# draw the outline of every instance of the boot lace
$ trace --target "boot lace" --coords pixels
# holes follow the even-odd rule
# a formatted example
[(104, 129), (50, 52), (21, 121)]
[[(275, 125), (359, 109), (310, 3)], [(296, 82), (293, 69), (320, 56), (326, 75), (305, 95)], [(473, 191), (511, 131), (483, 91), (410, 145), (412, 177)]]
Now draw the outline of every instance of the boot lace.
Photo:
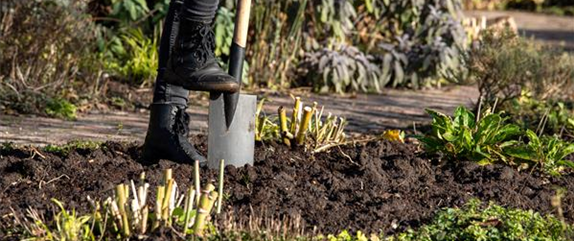
[[(208, 24), (202, 23), (198, 23), (194, 28), (185, 40), (181, 42), (181, 48), (186, 51), (183, 52), (192, 53), (195, 60), (194, 62), (197, 63), (195, 67), (198, 68), (202, 66), (210, 59), (214, 57), (215, 44), (215, 40), (214, 33), (212, 27)], [(180, 58), (180, 62), (183, 63), (183, 58)]]
[(178, 110), (176, 113), (175, 117), (174, 128), (173, 128), (175, 132), (176, 133), (180, 135), (185, 135), (190, 132), (189, 131), (189, 123), (190, 119), (189, 115), (185, 110), (185, 108), (178, 108)]

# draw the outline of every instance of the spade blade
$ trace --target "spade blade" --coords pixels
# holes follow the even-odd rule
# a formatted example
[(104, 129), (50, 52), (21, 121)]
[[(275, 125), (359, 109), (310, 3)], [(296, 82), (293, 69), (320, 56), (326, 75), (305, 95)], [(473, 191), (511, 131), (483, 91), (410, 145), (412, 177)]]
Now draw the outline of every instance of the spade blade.
[[(233, 43), (231, 47), (229, 65), (229, 74), (234, 77), (241, 87), (242, 79), (243, 65), (245, 54), (245, 48), (242, 47), (235, 43)], [(227, 128), (229, 129), (233, 121), (237, 107), (239, 98), (239, 91), (235, 93), (224, 93), (224, 109), (226, 121)]]

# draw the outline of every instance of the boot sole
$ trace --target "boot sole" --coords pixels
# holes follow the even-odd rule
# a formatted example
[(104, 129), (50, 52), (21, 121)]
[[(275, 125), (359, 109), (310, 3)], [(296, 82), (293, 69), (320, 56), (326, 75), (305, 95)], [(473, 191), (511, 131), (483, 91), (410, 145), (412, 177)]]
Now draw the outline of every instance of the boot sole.
[(186, 78), (181, 77), (168, 70), (169, 71), (165, 71), (164, 78), (166, 82), (171, 84), (180, 86), (188, 90), (194, 91), (217, 92), (234, 93), (239, 91), (239, 84), (235, 82), (231, 83), (227, 82), (220, 83), (214, 82), (216, 83), (198, 83), (186, 81), (181, 81)]

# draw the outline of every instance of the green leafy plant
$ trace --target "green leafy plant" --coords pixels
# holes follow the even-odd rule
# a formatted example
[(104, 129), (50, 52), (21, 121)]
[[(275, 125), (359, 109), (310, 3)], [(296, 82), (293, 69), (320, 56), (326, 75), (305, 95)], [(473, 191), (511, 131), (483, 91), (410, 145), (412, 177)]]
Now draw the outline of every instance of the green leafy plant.
[(56, 98), (54, 99), (50, 99), (46, 105), (46, 109), (45, 110), (46, 112), (49, 116), (59, 118), (71, 120), (75, 120), (77, 116), (76, 115), (76, 110), (77, 110), (76, 106), (71, 103), (67, 100), (60, 98)]
[(125, 23), (139, 20), (143, 18), (148, 14), (149, 10), (148, 6), (145, 0), (112, 0), (112, 9), (111, 16), (115, 17)]
[(488, 112), (481, 118), (477, 122), (474, 114), (464, 107), (457, 107), (452, 118), (437, 111), (427, 110), (433, 119), (432, 124), (432, 131), (421, 139), (427, 149), (432, 152), (438, 152), (446, 154), (450, 158), (456, 160), (469, 160), (478, 162), (482, 164), (487, 164), (501, 161), (507, 163), (509, 162), (503, 152), (503, 148), (514, 143), (515, 138), (521, 134), (520, 128), (512, 124), (506, 124), (507, 119), (498, 114)]
[(515, 162), (523, 163), (528, 166), (525, 167), (538, 168), (551, 175), (558, 176), (567, 168), (571, 168), (574, 169), (574, 162), (564, 159), (568, 156), (574, 153), (574, 143), (570, 143), (563, 141), (557, 137), (544, 137), (540, 138), (537, 134), (530, 130), (526, 130), (526, 137), (529, 139), (527, 143), (518, 142), (517, 144), (505, 147), (504, 149), (504, 153), (516, 159)]
[(24, 240), (45, 240), (49, 241), (56, 240), (68, 240), (72, 241), (81, 240), (96, 240), (91, 230), (90, 223), (91, 217), (88, 215), (80, 216), (73, 210), (70, 212), (65, 209), (63, 203), (55, 199), (51, 199), (54, 204), (61, 210), (55, 213), (52, 223), (55, 225), (55, 228), (50, 228), (43, 216), (39, 215), (35, 210), (28, 210), (28, 218), (32, 221), (28, 222), (24, 220), (17, 219), (16, 222), (19, 226), (23, 227), (26, 233), (29, 238), (21, 239)]
[(232, 42), (234, 31), (234, 22), (235, 14), (228, 9), (224, 7), (219, 7), (215, 20), (214, 26), (216, 48), (214, 52), (216, 56), (223, 56), (221, 55), (229, 56), (230, 52), (229, 52)]
[(150, 86), (157, 75), (158, 61), (158, 43), (157, 36), (152, 37), (148, 37), (144, 34), (142, 29), (137, 28), (128, 30), (117, 38), (112, 38), (108, 45), (109, 52), (103, 55), (106, 63), (106, 68), (129, 82), (140, 85), (139, 87)]
[[(516, 125), (506, 123), (509, 117), (503, 117), (499, 114), (488, 111), (477, 123), (475, 119), (475, 115), (463, 107), (458, 107), (452, 118), (436, 111), (426, 110), (432, 117), (432, 131), (421, 139), (427, 150), (442, 153), (452, 160), (468, 160), (477, 162), (481, 164), (502, 163), (514, 166), (519, 164), (522, 169), (538, 170), (551, 175), (559, 175), (567, 168), (574, 168), (574, 162), (564, 159), (574, 152), (574, 144), (563, 141), (557, 137), (540, 137), (532, 130), (523, 131)], [(529, 140), (526, 144), (521, 137), (525, 137)]]
[(491, 203), (483, 209), (480, 200), (475, 199), (471, 199), (463, 208), (451, 208), (441, 211), (434, 219), (431, 224), (426, 225), (416, 230), (410, 230), (406, 232), (387, 239), (388, 241), (433, 240), (479, 240), (490, 241), (501, 240), (516, 241), (553, 240), (562, 241), (571, 240), (574, 236), (574, 229), (571, 225), (565, 224), (556, 218), (551, 216), (543, 216), (536, 212), (505, 208)]
[(255, 137), (256, 141), (262, 141), (277, 140), (281, 136), (280, 131), (280, 126), (276, 124), (277, 122), (277, 117), (271, 116), (266, 115), (263, 111), (263, 107), (266, 99), (262, 99), (258, 104), (256, 112), (256, 132)]

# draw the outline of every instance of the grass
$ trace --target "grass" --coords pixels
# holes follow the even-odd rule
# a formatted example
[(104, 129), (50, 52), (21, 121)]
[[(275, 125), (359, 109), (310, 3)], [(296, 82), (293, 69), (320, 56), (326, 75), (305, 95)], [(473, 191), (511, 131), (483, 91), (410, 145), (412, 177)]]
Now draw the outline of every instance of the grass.
[(70, 154), (71, 151), (80, 150), (95, 150), (101, 147), (102, 143), (103, 142), (97, 141), (84, 140), (82, 141), (72, 141), (66, 144), (62, 145), (52, 145), (50, 144), (44, 147), (44, 151), (54, 154), (62, 156), (66, 156)]

